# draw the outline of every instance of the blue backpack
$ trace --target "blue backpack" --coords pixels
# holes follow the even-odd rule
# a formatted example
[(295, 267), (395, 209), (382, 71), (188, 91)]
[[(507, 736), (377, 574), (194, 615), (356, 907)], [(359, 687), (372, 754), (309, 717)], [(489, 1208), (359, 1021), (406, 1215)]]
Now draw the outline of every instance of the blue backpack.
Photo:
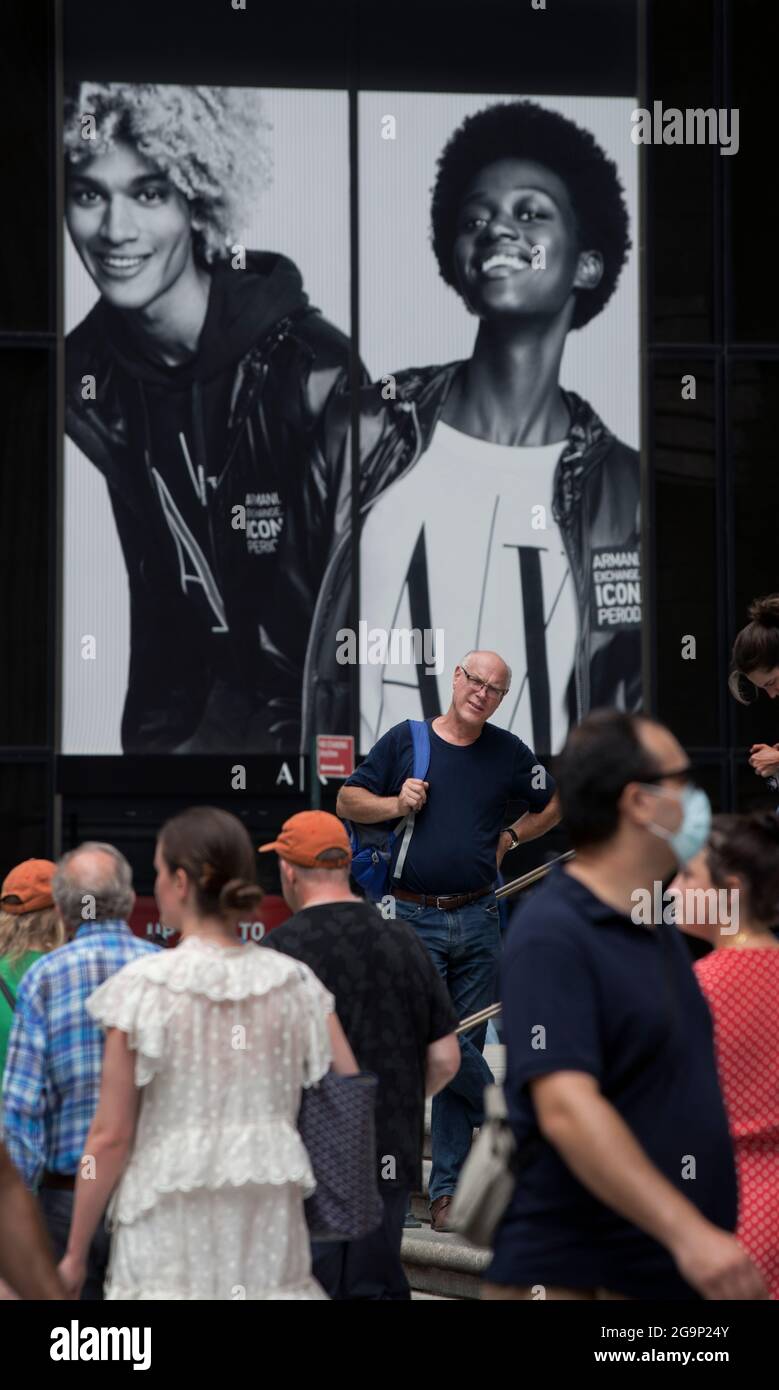
[[(391, 831), (381, 824), (363, 824), (345, 820), (344, 824), (350, 839), (352, 851), (351, 873), (371, 901), (377, 902), (391, 891), (392, 880), (400, 879), (416, 817), (413, 811), (399, 821)], [(413, 751), (413, 767), (410, 776), (424, 781), (428, 770), (430, 759), (429, 728), (427, 722), (408, 719), (408, 723), (412, 737)], [(391, 873), (391, 865), (400, 830), (403, 834), (394, 870)]]

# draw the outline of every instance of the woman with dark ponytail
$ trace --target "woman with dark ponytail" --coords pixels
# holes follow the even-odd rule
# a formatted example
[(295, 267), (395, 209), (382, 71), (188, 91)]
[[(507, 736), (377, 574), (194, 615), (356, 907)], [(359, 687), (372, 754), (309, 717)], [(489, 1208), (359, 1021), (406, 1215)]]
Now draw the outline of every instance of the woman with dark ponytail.
[[(732, 694), (741, 704), (750, 704), (762, 689), (772, 699), (779, 696), (779, 593), (754, 600), (747, 609), (751, 621), (738, 633), (733, 647), (729, 685)], [(751, 746), (749, 763), (762, 778), (779, 777), (779, 742), (772, 745), (760, 743)]]
[(216, 808), (194, 807), (166, 822), (155, 852), (156, 895), (162, 923), (181, 933), (177, 949), (145, 955), (113, 976), (89, 997), (87, 1010), (107, 1031), (101, 1092), (77, 1182), (69, 1245), (59, 1270), (70, 1298), (79, 1297), (90, 1240), (108, 1202), (114, 1232), (105, 1297), (120, 1300), (324, 1299), (326, 1295), (311, 1275), (310, 1248), (302, 1201), (314, 1188), (312, 1168), (296, 1126), (302, 1087), (318, 1082), (330, 1066), (344, 1074), (358, 1069), (334, 1012), (334, 1001), (307, 966), (286, 955), (238, 943), (236, 924), (260, 899), (252, 844), (245, 828), (235, 816)]
[(694, 967), (713, 1016), (719, 1075), (736, 1156), (740, 1193), (738, 1236), (760, 1270), (773, 1299), (779, 1298), (779, 941), (774, 930), (779, 922), (779, 817), (770, 810), (746, 816), (724, 815), (714, 818), (708, 846), (680, 872), (672, 887), (681, 893), (683, 913), (689, 920), (692, 901), (708, 921), (708, 935), (715, 949)]

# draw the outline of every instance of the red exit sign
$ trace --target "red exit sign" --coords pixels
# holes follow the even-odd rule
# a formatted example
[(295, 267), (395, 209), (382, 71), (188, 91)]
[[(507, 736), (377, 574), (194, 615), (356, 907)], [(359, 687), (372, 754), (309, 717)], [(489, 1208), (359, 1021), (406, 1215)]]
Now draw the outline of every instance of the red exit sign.
[[(257, 941), (290, 916), (290, 910), (280, 895), (266, 894), (253, 917), (237, 924), (236, 935), (238, 942)], [(138, 896), (128, 924), (135, 935), (165, 946), (175, 946), (180, 939), (178, 933), (160, 923), (155, 898)]]
[(330, 778), (341, 779), (350, 777), (355, 769), (354, 736), (337, 736), (317, 735), (317, 772), (320, 777), (326, 779)]

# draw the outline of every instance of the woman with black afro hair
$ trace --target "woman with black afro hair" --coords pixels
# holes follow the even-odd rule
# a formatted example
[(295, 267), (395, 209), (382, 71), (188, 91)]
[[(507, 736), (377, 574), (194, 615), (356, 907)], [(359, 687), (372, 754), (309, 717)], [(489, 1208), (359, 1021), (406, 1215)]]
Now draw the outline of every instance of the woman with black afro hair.
[[(561, 386), (559, 376), (567, 336), (601, 312), (613, 293), (631, 244), (626, 207), (616, 167), (587, 130), (529, 100), (491, 105), (464, 120), (441, 152), (432, 197), (432, 244), (441, 275), (479, 322), (470, 359), (402, 372), (360, 392), (363, 530), (361, 541), (360, 615), (371, 628), (431, 628), (454, 656), (473, 648), (497, 650), (517, 675), (494, 721), (516, 732), (543, 756), (559, 749), (571, 724), (599, 704), (634, 710), (640, 706), (639, 462), (637, 453), (617, 440), (586, 401)], [(366, 748), (405, 717), (436, 717), (448, 687), (450, 661), (437, 649), (435, 673), (427, 651), (411, 665), (365, 665), (361, 670), (362, 747)], [(331, 605), (332, 626), (320, 633), (322, 679), (337, 625), (349, 621)], [(340, 443), (348, 448), (349, 418), (340, 410)]]
[[(479, 230), (485, 223), (483, 199), (499, 196), (499, 185), (520, 196), (516, 213), (536, 245), (548, 247), (548, 239), (541, 235), (545, 223), (559, 222), (558, 231), (566, 236), (567, 257), (560, 265), (559, 289), (566, 289), (560, 318), (566, 331), (584, 326), (601, 311), (613, 293), (630, 246), (628, 218), (617, 169), (589, 133), (561, 115), (528, 101), (498, 104), (467, 118), (452, 136), (439, 159), (432, 204), (432, 242), (442, 278), (459, 293), (472, 312), (480, 312), (469, 292), (468, 268), (463, 262), (463, 241), (469, 228)], [(549, 295), (548, 277), (534, 277), (522, 283), (524, 290)], [(509, 275), (498, 279), (516, 289)], [(507, 309), (513, 296), (503, 296)], [(532, 312), (532, 299), (525, 306)]]

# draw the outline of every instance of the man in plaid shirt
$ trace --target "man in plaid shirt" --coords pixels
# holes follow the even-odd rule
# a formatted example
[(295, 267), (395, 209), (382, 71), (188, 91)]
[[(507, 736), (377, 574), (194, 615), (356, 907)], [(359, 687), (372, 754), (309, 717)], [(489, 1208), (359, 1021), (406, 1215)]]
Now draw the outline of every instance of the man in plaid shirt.
[[(130, 865), (121, 853), (109, 845), (89, 841), (61, 858), (53, 883), (53, 898), (67, 929), (75, 934), (73, 940), (32, 964), (19, 986), (3, 1084), (3, 1138), (10, 1156), (30, 1189), (36, 1190), (58, 1261), (64, 1255), (69, 1232), (75, 1176), (99, 1096), (104, 1036), (86, 1012), (85, 1001), (101, 983), (141, 953), (158, 949), (134, 937), (126, 923), (135, 901)], [(93, 1243), (82, 1299), (101, 1299), (109, 1246), (108, 1234), (101, 1227)]]

